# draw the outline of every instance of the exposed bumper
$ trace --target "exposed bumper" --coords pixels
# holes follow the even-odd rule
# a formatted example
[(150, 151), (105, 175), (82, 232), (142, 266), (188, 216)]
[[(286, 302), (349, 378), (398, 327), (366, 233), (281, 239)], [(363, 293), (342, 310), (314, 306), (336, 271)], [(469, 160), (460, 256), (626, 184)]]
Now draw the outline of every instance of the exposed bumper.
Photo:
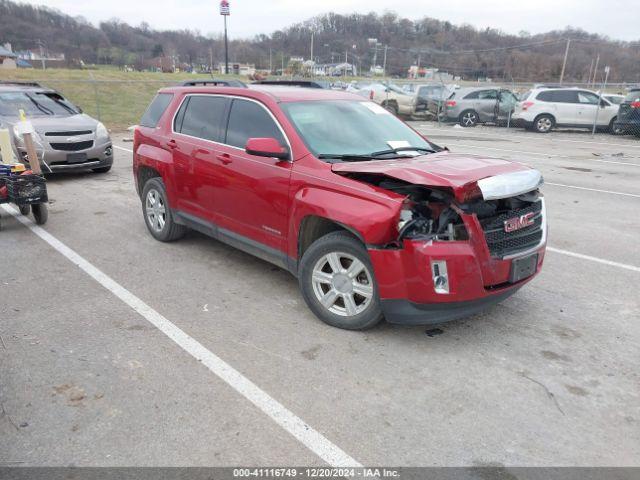
[(404, 300), (393, 299), (380, 301), (386, 320), (390, 323), (408, 325), (428, 325), (446, 322), (480, 313), (511, 296), (519, 290), (520, 286), (514, 287), (493, 295), (470, 301), (460, 302), (425, 304), (419, 304)]
[[(113, 148), (111, 142), (109, 141), (92, 147), (92, 148), (75, 152), (55, 150), (48, 148), (44, 150), (40, 149), (37, 151), (43, 173), (73, 172), (82, 171), (111, 166), (113, 162)], [(84, 160), (80, 162), (70, 161), (70, 155), (81, 154), (87, 156)], [(18, 148), (18, 154), (24, 161), (24, 156), (27, 152), (22, 148)], [(27, 165), (30, 162), (26, 161)]]

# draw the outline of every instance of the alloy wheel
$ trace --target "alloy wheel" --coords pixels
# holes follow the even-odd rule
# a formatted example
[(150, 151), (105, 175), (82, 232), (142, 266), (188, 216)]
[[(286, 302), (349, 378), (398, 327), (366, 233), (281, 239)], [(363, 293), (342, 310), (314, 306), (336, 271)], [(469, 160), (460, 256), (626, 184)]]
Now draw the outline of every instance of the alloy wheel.
[(314, 294), (321, 305), (333, 314), (350, 317), (362, 313), (370, 304), (373, 298), (373, 287), (372, 276), (365, 264), (351, 254), (340, 252), (332, 252), (318, 259), (312, 271), (312, 283)]
[(537, 123), (537, 127), (538, 131), (543, 132), (547, 132), (552, 128), (553, 124), (553, 123), (550, 118), (546, 117), (544, 117), (539, 119)]
[(145, 211), (149, 224), (154, 231), (160, 233), (164, 229), (166, 222), (166, 209), (163, 198), (157, 190), (152, 188), (148, 191), (145, 203)]
[(465, 126), (472, 126), (476, 124), (476, 114), (472, 112), (468, 112), (463, 115), (463, 122)]

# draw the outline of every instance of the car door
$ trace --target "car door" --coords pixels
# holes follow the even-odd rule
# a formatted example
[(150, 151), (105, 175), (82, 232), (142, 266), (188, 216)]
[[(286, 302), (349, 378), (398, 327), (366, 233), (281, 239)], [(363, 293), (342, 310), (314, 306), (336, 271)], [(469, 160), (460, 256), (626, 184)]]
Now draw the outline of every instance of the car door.
[(193, 94), (185, 97), (173, 121), (173, 134), (168, 142), (173, 151), (174, 175), (178, 200), (177, 205), (179, 210), (186, 214), (198, 217), (212, 223), (217, 222), (217, 207), (214, 196), (215, 189), (221, 180), (216, 169), (220, 145), (223, 135), (227, 109), (230, 101), (227, 97), (203, 94)]
[(599, 97), (595, 93), (584, 91), (577, 91), (578, 101), (578, 112), (576, 125), (583, 126), (592, 126), (596, 120), (596, 115), (601, 112), (598, 112), (599, 104)]
[(518, 101), (517, 97), (509, 90), (501, 90), (498, 99), (498, 116), (497, 120), (502, 121), (506, 121), (510, 116), (513, 112)]
[(478, 97), (476, 110), (480, 117), (480, 121), (485, 122), (494, 122), (496, 119), (496, 111), (498, 103), (498, 92), (495, 88), (478, 92)]
[(578, 113), (579, 107), (579, 102), (577, 92), (574, 90), (565, 89), (567, 90), (557, 90), (551, 92), (551, 97), (555, 111), (554, 115), (557, 125), (576, 125), (579, 121), (579, 117)]
[(245, 148), (248, 138), (275, 138), (283, 146), (290, 147), (281, 127), (266, 106), (260, 102), (248, 99), (234, 98), (231, 103), (228, 116), (223, 151), (218, 157), (217, 169), (220, 180), (215, 189), (215, 201), (220, 218), (219, 225), (247, 239), (258, 242), (278, 251), (284, 251), (287, 231), (287, 219), (289, 204), (288, 190), (292, 163), (288, 160), (255, 156), (246, 152)]

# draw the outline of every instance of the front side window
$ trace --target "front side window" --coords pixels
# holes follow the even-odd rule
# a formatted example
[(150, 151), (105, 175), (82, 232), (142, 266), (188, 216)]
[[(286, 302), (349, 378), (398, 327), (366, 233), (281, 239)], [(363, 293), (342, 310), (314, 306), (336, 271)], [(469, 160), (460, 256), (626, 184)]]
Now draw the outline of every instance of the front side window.
[(203, 139), (217, 142), (221, 142), (221, 128), (222, 122), (225, 112), (227, 102), (227, 98), (205, 95), (194, 95), (187, 98), (176, 116), (174, 128), (176, 132)]
[(314, 101), (283, 103), (282, 108), (305, 143), (315, 156), (346, 155), (366, 155), (373, 152), (379, 152), (397, 148), (415, 147), (425, 149), (433, 149), (431, 145), (417, 133), (376, 103), (345, 100), (332, 100), (330, 101)]
[(274, 138), (278, 140), (282, 146), (286, 146), (286, 141), (276, 123), (266, 110), (260, 105), (251, 101), (234, 99), (232, 104), (229, 118), (225, 143), (229, 145), (244, 149), (249, 138)]
[(599, 98), (597, 95), (590, 92), (578, 92), (578, 98), (580, 103), (583, 104), (590, 104), (597, 105), (599, 102)]

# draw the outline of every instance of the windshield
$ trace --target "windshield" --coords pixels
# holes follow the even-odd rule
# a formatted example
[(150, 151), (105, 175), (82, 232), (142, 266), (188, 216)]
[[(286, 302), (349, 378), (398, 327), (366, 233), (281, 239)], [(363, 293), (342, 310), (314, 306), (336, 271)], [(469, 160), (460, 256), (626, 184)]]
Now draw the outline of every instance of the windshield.
[(433, 149), (433, 145), (430, 144), (418, 134), (386, 110), (375, 103), (346, 100), (283, 103), (282, 108), (308, 147), (316, 156), (345, 155), (365, 155), (375, 152), (398, 148), (413, 147), (424, 149)]
[(76, 107), (65, 99), (60, 95), (54, 92), (4, 92), (0, 94), (0, 115), (17, 117), (19, 114), (19, 110), (23, 109), (27, 116), (42, 116), (49, 115), (66, 116), (80, 113)]

